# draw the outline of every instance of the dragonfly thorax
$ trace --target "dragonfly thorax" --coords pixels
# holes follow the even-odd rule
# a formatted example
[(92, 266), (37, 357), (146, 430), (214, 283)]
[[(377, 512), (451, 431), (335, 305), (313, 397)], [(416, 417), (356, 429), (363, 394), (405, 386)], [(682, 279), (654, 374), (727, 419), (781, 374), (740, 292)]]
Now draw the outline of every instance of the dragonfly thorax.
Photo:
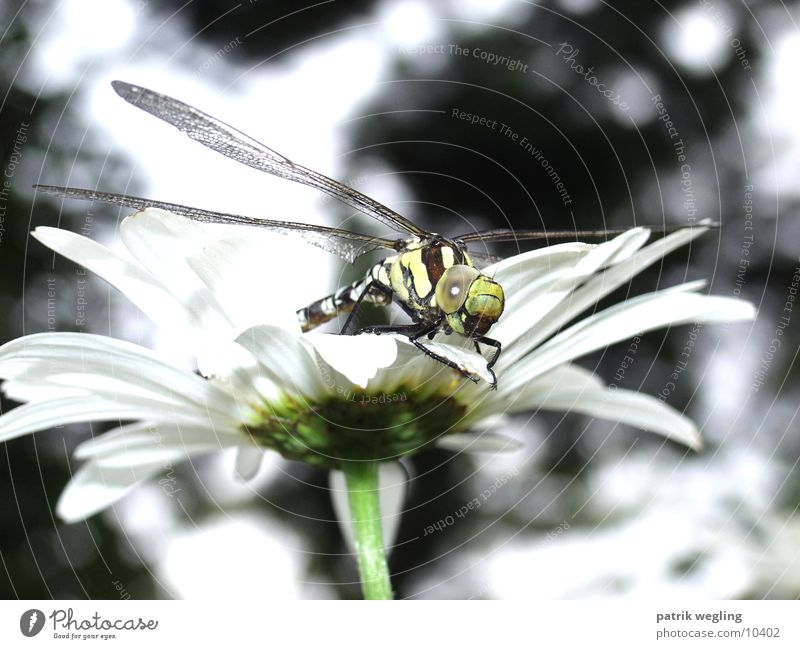
[(499, 284), (476, 269), (464, 247), (442, 237), (414, 244), (396, 256), (386, 260), (384, 268), (389, 288), (402, 308), (416, 321), (432, 323), (440, 322), (446, 330), (470, 337), (481, 336), (496, 322), (503, 310), (504, 302), (503, 291)]

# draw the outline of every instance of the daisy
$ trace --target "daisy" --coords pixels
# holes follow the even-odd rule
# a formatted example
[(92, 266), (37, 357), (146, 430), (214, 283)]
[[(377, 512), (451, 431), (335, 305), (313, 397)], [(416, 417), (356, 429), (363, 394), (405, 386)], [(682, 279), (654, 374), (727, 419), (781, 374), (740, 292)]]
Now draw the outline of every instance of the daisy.
[[(506, 311), (491, 333), (504, 347), (496, 367), (497, 390), (485, 382), (473, 383), (419, 352), (401, 336), (302, 334), (293, 308), (254, 298), (246, 279), (266, 275), (263, 238), (208, 227), (153, 207), (125, 219), (119, 229), (125, 250), (117, 252), (81, 235), (43, 226), (32, 234), (40, 243), (90, 270), (117, 288), (160, 327), (185, 345), (196, 360), (196, 369), (179, 366), (141, 346), (103, 336), (73, 333), (47, 333), (25, 336), (0, 347), (0, 376), (6, 396), (23, 404), (0, 417), (0, 442), (63, 424), (98, 421), (131, 421), (77, 445), (74, 456), (83, 462), (60, 497), (56, 512), (66, 521), (79, 521), (114, 503), (138, 483), (150, 479), (182, 459), (227, 448), (237, 449), (236, 471), (243, 480), (255, 476), (265, 451), (333, 470), (332, 495), (358, 557), (365, 597), (391, 596), (383, 547), (402, 503), (402, 478), (397, 477), (397, 459), (437, 446), (474, 451), (508, 447), (509, 441), (487, 432), (508, 414), (542, 409), (572, 411), (621, 422), (657, 433), (699, 450), (701, 434), (688, 418), (657, 398), (609, 386), (599, 377), (572, 362), (581, 356), (655, 328), (689, 323), (728, 322), (754, 318), (754, 307), (740, 300), (703, 294), (704, 282), (690, 282), (630, 299), (600, 311), (590, 312), (597, 302), (663, 256), (701, 235), (705, 228), (684, 229), (645, 246), (650, 231), (638, 227), (602, 244), (566, 243), (514, 256), (485, 270), (505, 287)], [(476, 376), (490, 377), (485, 360), (450, 336), (426, 343), (473, 369)]]

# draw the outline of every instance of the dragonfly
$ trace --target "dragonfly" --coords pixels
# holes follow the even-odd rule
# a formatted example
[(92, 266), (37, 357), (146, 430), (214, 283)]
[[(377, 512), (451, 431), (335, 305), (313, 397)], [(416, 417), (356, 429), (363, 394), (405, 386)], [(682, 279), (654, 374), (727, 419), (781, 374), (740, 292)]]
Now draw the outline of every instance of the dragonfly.
[[(399, 334), (423, 353), (476, 383), (483, 379), (496, 389), (497, 379), (493, 369), (503, 349), (499, 341), (487, 335), (503, 313), (506, 300), (502, 286), (482, 270), (501, 258), (469, 250), (470, 244), (572, 238), (595, 238), (622, 233), (628, 228), (593, 230), (532, 230), (492, 229), (448, 237), (425, 230), (397, 212), (353, 188), (295, 162), (226, 123), (168, 95), (118, 80), (112, 82), (113, 89), (125, 101), (182, 131), (189, 138), (233, 160), (263, 172), (319, 190), (380, 223), (397, 234), (390, 237), (378, 237), (337, 228), (298, 222), (282, 221), (214, 211), (124, 194), (55, 185), (35, 185), (36, 191), (74, 199), (103, 202), (139, 210), (159, 208), (202, 223), (250, 226), (300, 238), (351, 263), (366, 253), (382, 249), (393, 252), (370, 268), (364, 277), (296, 311), (302, 329), (305, 333), (342, 315), (349, 314), (341, 331), (347, 333), (362, 304), (385, 306), (396, 303), (412, 321), (408, 324), (367, 326), (354, 333)], [(471, 343), (486, 366), (477, 366), (451, 346), (436, 345), (431, 342), (439, 333), (459, 336)], [(492, 354), (487, 361), (484, 352)]]

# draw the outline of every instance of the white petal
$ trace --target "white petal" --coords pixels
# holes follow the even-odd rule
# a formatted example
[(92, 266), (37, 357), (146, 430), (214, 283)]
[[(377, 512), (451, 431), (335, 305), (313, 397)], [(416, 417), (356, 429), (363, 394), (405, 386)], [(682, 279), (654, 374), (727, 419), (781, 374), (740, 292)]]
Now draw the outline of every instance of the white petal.
[[(578, 322), (520, 360), (511, 365), (506, 372), (506, 389), (511, 390), (556, 366), (640, 333), (661, 327), (698, 322), (728, 322), (753, 319), (755, 308), (747, 302), (727, 297), (701, 295), (684, 291), (698, 287), (698, 283), (691, 283), (634, 298), (595, 314)], [(501, 358), (504, 367), (513, 360)], [(514, 374), (509, 381), (508, 374)]]
[[(646, 228), (632, 228), (608, 241), (598, 244), (589, 244), (581, 242), (570, 242), (552, 245), (510, 257), (485, 268), (484, 272), (505, 283), (512, 281), (516, 275), (521, 283), (525, 283), (522, 277), (536, 275), (539, 270), (551, 269), (566, 262), (580, 275), (595, 272), (597, 269), (627, 261), (649, 238), (651, 232)], [(580, 260), (586, 256), (586, 262)]]
[[(227, 362), (226, 372), (221, 376), (215, 376), (214, 379), (222, 384), (234, 397), (241, 406), (242, 413), (239, 417), (239, 421), (251, 423), (251, 419), (246, 415), (247, 411), (260, 420), (259, 408), (262, 403), (275, 401), (285, 395), (280, 379), (268, 371), (254, 355), (237, 342), (232, 342), (227, 360), (214, 359), (218, 366)], [(221, 353), (225, 347), (221, 346), (217, 350)], [(252, 410), (251, 404), (256, 405), (256, 411)]]
[(74, 475), (59, 498), (56, 511), (60, 518), (68, 522), (75, 522), (91, 516), (112, 504), (124, 496), (138, 483), (146, 480), (165, 469), (162, 462), (135, 468), (102, 468), (90, 461), (81, 467)]
[(148, 208), (124, 219), (120, 227), (120, 235), (124, 244), (141, 265), (185, 307), (195, 321), (200, 323), (205, 333), (224, 335), (228, 330), (233, 336), (233, 324), (219, 304), (214, 295), (189, 266), (185, 257), (196, 255), (210, 242), (210, 238), (200, 226), (190, 220), (156, 208)]
[[(127, 379), (104, 377), (95, 373), (67, 372), (44, 376), (45, 369), (39, 372), (33, 371), (26, 375), (26, 379), (10, 381), (3, 384), (3, 390), (9, 398), (20, 400), (32, 400), (24, 397), (37, 397), (37, 400), (68, 397), (81, 398), (89, 395), (104, 398), (108, 401), (118, 400), (122, 403), (145, 402), (154, 407), (183, 411), (189, 408), (192, 412), (204, 407), (187, 401), (174, 391), (174, 386), (162, 385), (160, 390), (155, 390), (148, 386), (141, 386)], [(233, 414), (228, 411), (227, 416)]]
[(702, 449), (702, 439), (699, 431), (692, 421), (667, 404), (656, 398), (634, 391), (587, 384), (571, 387), (562, 383), (548, 386), (545, 382), (535, 381), (528, 384), (508, 412), (538, 409), (574, 412), (627, 424), (660, 434), (697, 450)]
[[(234, 420), (237, 415), (235, 400), (220, 388), (187, 370), (171, 365), (146, 348), (127, 342), (90, 334), (68, 333), (44, 333), (22, 337), (0, 347), (0, 377), (20, 379), (29, 384), (52, 385), (54, 398), (62, 395), (56, 389), (69, 392), (80, 388), (84, 393), (137, 396), (155, 403), (159, 402), (184, 409), (188, 407), (207, 411), (219, 418)], [(9, 386), (23, 397), (15, 382)]]
[(511, 295), (523, 288), (528, 286), (531, 281), (536, 281), (544, 274), (557, 272), (574, 267), (583, 256), (584, 256), (597, 245), (578, 242), (570, 242), (541, 248), (507, 258), (484, 269), (484, 273), (493, 277), (502, 284), (506, 293)]
[(586, 277), (604, 268), (627, 261), (638, 250), (645, 244), (651, 234), (648, 229), (639, 227), (631, 229), (606, 242), (599, 244), (577, 263), (572, 273), (573, 277)]
[(509, 399), (508, 404), (512, 406), (519, 398), (528, 396), (532, 394), (548, 393), (553, 391), (570, 389), (575, 390), (591, 390), (604, 389), (605, 385), (600, 377), (596, 374), (575, 364), (566, 363), (552, 369), (544, 374), (535, 378), (525, 385), (522, 390)]
[(681, 230), (671, 234), (638, 251), (625, 261), (605, 270), (598, 276), (592, 278), (582, 286), (573, 291), (559, 308), (550, 310), (534, 324), (525, 321), (525, 314), (512, 309), (509, 314), (511, 319), (519, 319), (520, 326), (526, 329), (523, 345), (516, 345), (509, 355), (509, 363), (520, 357), (607, 295), (643, 270), (669, 253), (707, 232), (707, 229), (698, 227)]
[(239, 479), (243, 481), (248, 481), (256, 476), (261, 466), (264, 455), (264, 450), (254, 447), (239, 447), (237, 451), (235, 467), (236, 474)]
[(599, 244), (597, 248), (605, 248), (607, 245), (610, 251), (601, 253), (604, 260), (599, 268), (616, 265), (628, 261), (634, 253), (638, 250), (646, 243), (650, 236), (651, 232), (648, 228), (640, 227), (635, 227), (619, 235), (610, 241)]
[(522, 445), (516, 440), (500, 435), (489, 433), (460, 433), (441, 437), (436, 443), (437, 447), (457, 452), (484, 453), (513, 452), (520, 449)]
[[(597, 245), (578, 258), (572, 266), (560, 266), (543, 273), (532, 272), (527, 282), (518, 290), (511, 290), (506, 301), (507, 316), (502, 317), (491, 333), (506, 346), (510, 346), (522, 336), (536, 327), (538, 322), (552, 312), (562, 310), (562, 302), (594, 273), (603, 268), (628, 260), (646, 241), (649, 236), (649, 230), (638, 228), (628, 231), (607, 242)], [(499, 281), (503, 281), (501, 274)]]
[(175, 422), (196, 424), (208, 421), (208, 415), (198, 411), (173, 409), (165, 409), (163, 405), (142, 403), (135, 401), (124, 403), (120, 400), (111, 400), (93, 395), (80, 396), (37, 403), (30, 403), (17, 407), (0, 417), (0, 443), (32, 432), (66, 424), (95, 421), (106, 421), (118, 419), (150, 419), (154, 421)]
[[(384, 545), (388, 554), (392, 550), (400, 522), (408, 484), (408, 476), (402, 465), (398, 462), (384, 462), (379, 465), (378, 487), (381, 517), (382, 534)], [(341, 471), (331, 470), (329, 476), (329, 484), (333, 506), (344, 538), (351, 553), (355, 554), (354, 532), (352, 528), (352, 517), (349, 504), (349, 499), (345, 475)]]
[(466, 429), (477, 431), (483, 431), (500, 428), (510, 425), (510, 418), (505, 414), (500, 412), (494, 401), (487, 403), (486, 407), (482, 408), (480, 404), (461, 419)]
[(2, 385), (2, 392), (8, 399), (22, 403), (33, 401), (42, 401), (50, 399), (55, 399), (76, 398), (86, 394), (85, 390), (56, 385), (45, 380), (37, 379), (33, 381), (21, 380), (12, 380), (5, 380)]
[(271, 325), (261, 325), (247, 330), (237, 338), (236, 342), (249, 351), (258, 361), (265, 377), (285, 390), (303, 395), (310, 399), (318, 399), (326, 394), (327, 390), (316, 361), (300, 336), (295, 335), (279, 327)]
[(188, 444), (181, 447), (169, 446), (144, 446), (132, 448), (125, 452), (98, 457), (95, 461), (98, 467), (105, 469), (127, 468), (136, 469), (157, 464), (164, 467), (168, 467), (175, 463), (187, 459), (192, 455), (207, 453), (220, 449), (206, 444)]
[[(126, 247), (145, 269), (164, 263), (175, 263), (163, 258), (169, 256), (174, 260), (196, 255), (213, 241), (212, 236), (202, 225), (192, 220), (161, 209), (151, 207), (139, 211), (125, 218), (120, 225), (120, 237)], [(173, 270), (181, 274), (186, 270), (183, 265)], [(186, 276), (180, 279), (192, 281), (192, 277)], [(171, 281), (176, 278), (170, 277), (164, 279)], [(159, 277), (161, 273), (153, 273)]]
[[(456, 363), (460, 369), (466, 372), (472, 377), (483, 380), (493, 386), (495, 385), (496, 379), (494, 375), (488, 367), (488, 361), (482, 356), (475, 352), (456, 346), (428, 340), (419, 340), (418, 342), (423, 346), (439, 356), (443, 357)], [(437, 362), (436, 359), (431, 359)]]
[(482, 431), (500, 427), (508, 424), (510, 414), (530, 410), (530, 395), (545, 393), (564, 387), (584, 389), (602, 389), (605, 385), (599, 376), (574, 364), (566, 363), (552, 369), (522, 385), (511, 388), (512, 383), (518, 376), (509, 368), (500, 376), (498, 390), (459, 400), (469, 408), (463, 420), (468, 430)]
[[(425, 399), (435, 394), (451, 391), (456, 387), (473, 383), (460, 380), (455, 372), (446, 366), (431, 359), (409, 342), (407, 338), (399, 335), (382, 335), (395, 340), (397, 357), (392, 364), (379, 370), (373, 379), (369, 380), (368, 389), (371, 394), (397, 395), (402, 399), (408, 390), (412, 390), (417, 398)], [(342, 381), (348, 380), (342, 377)]]
[(121, 291), (154, 322), (166, 330), (181, 331), (185, 337), (191, 332), (197, 335), (203, 334), (203, 323), (192, 314), (149, 273), (132, 262), (123, 259), (104, 246), (90, 239), (68, 231), (49, 227), (37, 227), (32, 234), (39, 241), (56, 252), (93, 272)]
[(546, 313), (556, 305), (569, 290), (559, 282), (573, 271), (578, 262), (596, 246), (575, 243), (552, 247), (560, 249), (557, 253), (533, 257), (528, 254), (520, 255), (504, 262), (520, 259), (517, 264), (503, 267), (493, 276), (504, 288), (506, 301), (504, 314), (492, 330), (492, 335), (509, 344), (532, 326), (528, 312), (542, 314)]
[(190, 266), (212, 292), (234, 324), (237, 332), (261, 324), (272, 324), (300, 335), (300, 325), (295, 310), (288, 307), (285, 300), (269, 298), (265, 295), (259, 298), (254, 297), (254, 280), (269, 277), (272, 270), (267, 262), (263, 240), (252, 236), (232, 235), (215, 242), (204, 249), (202, 253), (187, 259)]
[(195, 354), (198, 370), (203, 376), (217, 378), (223, 381), (229, 381), (233, 375), (245, 368), (257, 367), (258, 363), (250, 352), (245, 349), (233, 339), (229, 340), (214, 338), (206, 342)]
[(305, 337), (314, 347), (324, 361), (333, 369), (345, 377), (354, 384), (365, 388), (370, 379), (375, 377), (379, 369), (385, 368), (393, 364), (397, 357), (397, 346), (392, 336), (366, 334), (355, 336), (311, 333)]
[(223, 449), (231, 446), (250, 445), (249, 437), (235, 431), (213, 429), (211, 426), (191, 425), (178, 425), (154, 422), (139, 422), (117, 428), (81, 443), (74, 451), (74, 458), (85, 460), (94, 458), (99, 464), (108, 465), (115, 463), (123, 466), (128, 459), (137, 464), (145, 463), (149, 451), (157, 454), (162, 451), (168, 454), (174, 451), (186, 456), (196, 453)]

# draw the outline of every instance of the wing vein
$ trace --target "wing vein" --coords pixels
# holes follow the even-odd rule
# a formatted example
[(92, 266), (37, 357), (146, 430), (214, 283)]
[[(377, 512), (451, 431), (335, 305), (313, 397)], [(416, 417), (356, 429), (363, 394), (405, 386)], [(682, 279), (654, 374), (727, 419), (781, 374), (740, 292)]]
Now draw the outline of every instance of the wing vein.
[(105, 192), (87, 189), (46, 185), (34, 185), (37, 191), (53, 195), (82, 200), (96, 201), (128, 207), (138, 210), (149, 208), (159, 208), (203, 223), (254, 226), (267, 229), (284, 235), (301, 237), (304, 241), (352, 262), (361, 255), (380, 248), (398, 250), (404, 244), (403, 240), (387, 239), (330, 227), (296, 222), (272, 220), (214, 211), (123, 194)]
[(422, 237), (428, 234), (412, 222), (379, 202), (337, 181), (294, 162), (267, 146), (227, 124), (179, 100), (145, 88), (120, 81), (113, 81), (112, 85), (118, 95), (134, 106), (156, 117), (180, 130), (190, 138), (231, 159), (258, 170), (317, 189), (367, 215), (395, 231)]

